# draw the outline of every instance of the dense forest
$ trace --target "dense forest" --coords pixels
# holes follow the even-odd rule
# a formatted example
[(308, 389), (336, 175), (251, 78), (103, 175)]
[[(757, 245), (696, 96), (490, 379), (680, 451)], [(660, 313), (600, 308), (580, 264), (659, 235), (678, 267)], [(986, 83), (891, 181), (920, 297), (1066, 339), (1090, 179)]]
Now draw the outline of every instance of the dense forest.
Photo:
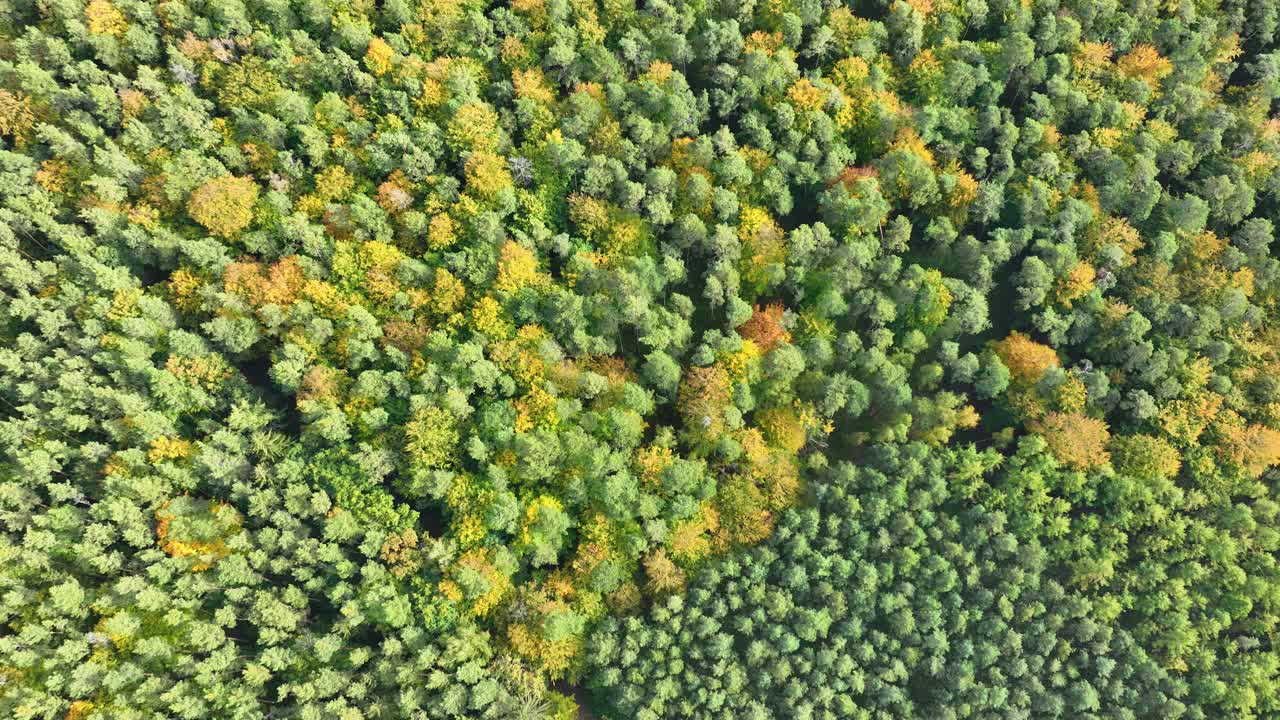
[(0, 716), (17, 720), (574, 720), (1030, 720), (1280, 719), (1280, 260), (1280, 1), (1244, 0), (0, 0)]

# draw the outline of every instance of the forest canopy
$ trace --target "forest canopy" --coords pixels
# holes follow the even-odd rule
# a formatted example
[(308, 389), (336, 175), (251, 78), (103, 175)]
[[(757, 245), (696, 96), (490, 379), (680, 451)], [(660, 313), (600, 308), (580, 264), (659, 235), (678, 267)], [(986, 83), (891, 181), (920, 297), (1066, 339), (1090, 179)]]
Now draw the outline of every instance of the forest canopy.
[(964, 718), (1263, 720), (1280, 716), (1280, 264), (1272, 247), (1280, 211), (1280, 4), (1274, 0), (97, 0), (0, 0), (0, 716), (22, 720), (464, 720), (957, 720)]

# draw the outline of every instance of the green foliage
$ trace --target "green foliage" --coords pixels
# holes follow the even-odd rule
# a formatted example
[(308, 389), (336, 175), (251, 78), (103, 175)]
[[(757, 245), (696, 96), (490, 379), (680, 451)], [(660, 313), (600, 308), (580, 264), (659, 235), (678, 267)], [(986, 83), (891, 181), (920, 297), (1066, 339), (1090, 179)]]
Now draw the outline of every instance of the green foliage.
[(600, 718), (961, 717), (1270, 718), (1280, 716), (1277, 467), (1280, 462), (1280, 264), (1270, 248), (1280, 216), (1277, 13), (1271, 0), (1221, 3), (943, 2), (582, 2), (445, 0), (351, 4), (14, 0), (0, 8), (0, 717), (22, 718), (570, 718), (577, 707), (567, 686), (596, 685)]
[(988, 478), (1001, 458), (996, 452), (936, 451), (912, 444), (874, 447), (859, 465), (836, 465), (816, 487), (813, 506), (788, 512), (771, 540), (759, 549), (709, 564), (683, 595), (655, 605), (637, 620), (607, 620), (590, 636), (588, 654), (591, 677), (609, 717), (664, 718), (764, 717), (843, 718), (927, 718), (1043, 715), (1049, 717), (1185, 717), (1187, 685), (1157, 664), (1126, 629), (1113, 627), (1089, 598), (1054, 578), (1042, 534), (1022, 532), (1003, 512), (955, 495), (955, 485), (989, 496)]
[(332, 496), (338, 508), (351, 512), (361, 523), (384, 528), (388, 531), (393, 532), (416, 526), (419, 514), (400, 502), (374, 478), (370, 477), (358, 459), (335, 449), (319, 452), (308, 460), (306, 473), (314, 484)]

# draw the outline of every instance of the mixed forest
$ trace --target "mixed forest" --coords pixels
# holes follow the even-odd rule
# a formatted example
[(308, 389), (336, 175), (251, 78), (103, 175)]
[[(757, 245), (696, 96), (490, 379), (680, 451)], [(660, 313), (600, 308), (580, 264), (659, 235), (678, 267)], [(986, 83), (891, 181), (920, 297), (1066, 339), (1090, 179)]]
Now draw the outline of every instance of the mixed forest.
[(575, 720), (1263, 720), (1280, 718), (1280, 125), (1280, 1), (1261, 0), (0, 0), (0, 717), (18, 720)]

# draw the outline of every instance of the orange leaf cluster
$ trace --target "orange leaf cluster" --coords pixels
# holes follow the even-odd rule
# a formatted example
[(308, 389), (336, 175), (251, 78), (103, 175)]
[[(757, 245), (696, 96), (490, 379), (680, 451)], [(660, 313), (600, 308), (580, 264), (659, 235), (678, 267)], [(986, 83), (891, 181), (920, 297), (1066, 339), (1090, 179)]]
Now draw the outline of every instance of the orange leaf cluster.
[(1043, 436), (1051, 452), (1059, 461), (1072, 468), (1087, 469), (1108, 463), (1111, 458), (1106, 448), (1111, 436), (1104, 421), (1089, 417), (1081, 413), (1065, 413), (1053, 412), (1034, 424), (1031, 428)]
[(752, 316), (737, 330), (741, 336), (754, 342), (762, 352), (767, 353), (780, 343), (788, 342), (791, 337), (783, 325), (783, 318), (786, 308), (780, 304), (774, 303), (761, 308), (758, 304), (754, 307)]
[(1052, 347), (1035, 342), (1026, 334), (1015, 331), (1005, 338), (993, 344), (993, 349), (1010, 372), (1012, 379), (1017, 383), (1025, 385), (1035, 384), (1050, 368), (1059, 367), (1060, 363), (1056, 353)]

